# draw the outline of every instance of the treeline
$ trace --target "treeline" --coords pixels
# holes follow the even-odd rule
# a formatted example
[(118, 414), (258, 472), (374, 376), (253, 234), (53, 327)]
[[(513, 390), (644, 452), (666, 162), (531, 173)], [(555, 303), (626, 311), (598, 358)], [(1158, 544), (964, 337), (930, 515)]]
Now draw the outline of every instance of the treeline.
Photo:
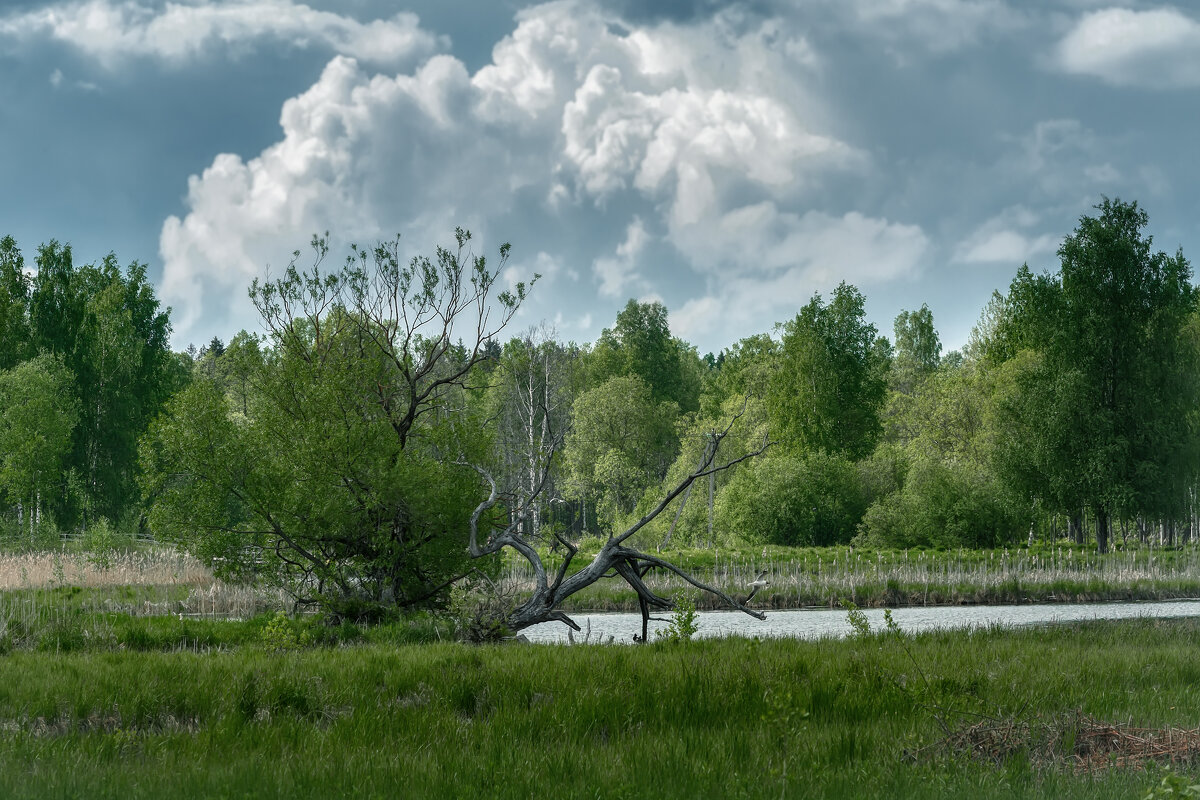
[[(866, 320), (864, 295), (844, 282), (828, 296), (815, 295), (789, 320), (705, 357), (670, 331), (665, 306), (631, 301), (593, 345), (566, 344), (544, 325), (515, 336), (482, 317), (478, 340), (450, 342), (452, 325), (435, 317), (399, 320), (394, 307), (371, 305), (369, 254), (356, 250), (361, 266), (337, 279), (291, 269), (284, 279), (251, 290), (269, 334), (237, 336), (180, 354), (168, 351), (169, 322), (138, 264), (73, 266), (69, 246), (45, 245), (28, 273), (12, 238), (0, 242), (0, 485), (8, 525), (29, 536), (48, 523), (70, 530), (101, 518), (182, 540), (232, 565), (267, 542), (287, 541), (296, 551), (272, 567), (313, 582), (345, 581), (416, 600), (468, 566), (461, 533), (483, 490), (472, 466), (486, 465), (517, 522), (533, 541), (603, 535), (646, 514), (666, 491), (714, 453), (722, 463), (771, 442), (766, 454), (696, 482), (637, 534), (642, 546), (741, 544), (993, 547), (1066, 535), (1107, 548), (1113, 539), (1192, 536), (1200, 455), (1200, 322), (1187, 259), (1154, 251), (1137, 203), (1104, 200), (1063, 242), (1057, 271), (1037, 274), (1022, 266), (1005, 294), (995, 294), (962, 350), (944, 354), (928, 307), (900, 313), (889, 340)], [(429, 274), (401, 267), (392, 254), (390, 279), (406, 291)], [(506, 323), (524, 295), (501, 297)], [(315, 296), (326, 302), (314, 313), (302, 313)], [(261, 553), (242, 567), (263, 568)], [(716, 435), (737, 416), (731, 435)]]
[(83, 529), (100, 519), (133, 531), (139, 524), (141, 496), (138, 480), (138, 444), (151, 419), (160, 413), (166, 400), (190, 379), (190, 365), (169, 350), (170, 324), (146, 278), (145, 266), (135, 262), (122, 269), (112, 254), (96, 265), (75, 266), (70, 247), (53, 241), (37, 250), (34, 270), (28, 270), (14, 239), (0, 238), (0, 489), (4, 522), (10, 534), (27, 540), (57, 536), (60, 530)]
[(766, 436), (775, 442), (767, 454), (692, 488), (675, 508), (646, 525), (646, 542), (706, 545), (722, 541), (799, 545), (864, 544), (889, 547), (994, 547), (1068, 535), (1106, 550), (1112, 538), (1190, 539), (1196, 523), (1196, 489), (1200, 456), (1200, 320), (1187, 259), (1153, 251), (1145, 212), (1134, 203), (1106, 200), (1062, 242), (1059, 270), (1036, 275), (1023, 265), (1005, 295), (996, 292), (963, 349), (943, 354), (931, 312), (926, 306), (897, 316), (891, 342), (866, 321), (863, 295), (844, 283), (827, 298), (816, 295), (791, 320), (704, 358), (669, 332), (663, 306), (631, 302), (591, 350), (560, 344), (542, 331), (512, 341), (500, 360), (493, 400), (503, 412), (499, 443), (519, 487), (521, 474), (536, 475), (539, 434), (569, 428), (564, 460), (552, 474), (563, 505), (547, 505), (548, 522), (597, 535), (641, 514), (702, 459), (714, 433), (732, 414), (743, 414), (738, 441), (725, 440), (723, 457), (735, 457)]

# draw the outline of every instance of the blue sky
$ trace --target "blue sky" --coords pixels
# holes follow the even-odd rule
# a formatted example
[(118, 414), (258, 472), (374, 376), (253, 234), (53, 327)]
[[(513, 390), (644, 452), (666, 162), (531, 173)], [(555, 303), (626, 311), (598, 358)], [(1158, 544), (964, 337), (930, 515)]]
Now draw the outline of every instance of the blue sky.
[(399, 233), (412, 254), (449, 242), (456, 224), (472, 229), (480, 252), (491, 254), (507, 239), (514, 247), (505, 281), (544, 275), (513, 332), (546, 320), (564, 340), (592, 341), (630, 297), (664, 301), (675, 333), (711, 352), (789, 318), (813, 295), (847, 280), (864, 290), (871, 319), (887, 335), (898, 312), (929, 304), (947, 350), (962, 345), (993, 289), (1005, 289), (1018, 266), (1053, 270), (1058, 243), (1103, 195), (1137, 200), (1148, 211), (1157, 248), (1196, 257), (1200, 206), (1200, 13), (1194, 6), (1083, 0), (828, 0), (515, 2), (219, 1), (94, 0), (49, 3), (20, 0), (0, 6), (0, 234), (13, 234), (31, 262), (38, 244), (53, 239), (70, 242), (80, 263), (108, 254), (147, 263), (161, 300), (173, 308), (176, 348), (257, 327), (245, 290), (251, 278), (281, 269), (316, 231), (364, 244)]

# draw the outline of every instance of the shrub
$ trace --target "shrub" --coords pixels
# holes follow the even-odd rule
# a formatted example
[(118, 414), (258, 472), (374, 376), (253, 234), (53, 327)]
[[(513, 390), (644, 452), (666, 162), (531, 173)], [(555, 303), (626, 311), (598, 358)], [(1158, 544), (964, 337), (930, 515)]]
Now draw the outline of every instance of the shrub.
[(911, 467), (902, 489), (876, 501), (867, 510), (861, 525), (864, 544), (901, 548), (919, 547), (949, 547), (994, 548), (1017, 540), (1027, 531), (1031, 512), (1024, 504), (1012, 501), (990, 472), (976, 465), (947, 462), (934, 458), (918, 459)]
[(802, 546), (822, 546), (849, 543), (866, 508), (862, 482), (854, 464), (842, 457), (816, 452), (801, 457), (783, 456), (758, 459), (742, 468), (722, 491), (718, 501), (719, 517), (724, 528), (740, 532), (748, 540), (772, 544)]
[(698, 618), (696, 610), (696, 597), (686, 593), (680, 593), (675, 599), (675, 606), (668, 627), (657, 632), (657, 636), (662, 640), (676, 642), (690, 640), (698, 630)]
[(283, 612), (279, 610), (263, 629), (261, 636), (263, 642), (268, 648), (278, 651), (294, 650), (307, 646), (312, 643), (312, 636), (298, 621), (289, 619)]

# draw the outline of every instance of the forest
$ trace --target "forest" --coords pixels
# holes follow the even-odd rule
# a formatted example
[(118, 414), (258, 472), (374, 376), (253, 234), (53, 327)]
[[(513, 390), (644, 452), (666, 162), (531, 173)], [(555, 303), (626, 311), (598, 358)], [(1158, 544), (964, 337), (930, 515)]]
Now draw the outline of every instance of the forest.
[[(496, 281), (510, 253), (506, 244), (493, 261), (475, 252), (468, 232), (432, 256), (402, 262), (397, 241), (353, 250), (342, 268), (328, 268), (329, 240), (315, 236), (310, 261), (297, 254), (284, 276), (248, 287), (263, 328), (172, 353), (169, 310), (160, 306), (141, 263), (74, 265), (70, 245), (42, 244), (28, 266), (12, 237), (0, 240), (0, 492), (5, 546), (51, 547), (62, 536), (139, 537), (177, 545), (214, 565), (218, 575), (282, 587), (299, 600), (354, 619), (378, 610), (444, 604), (455, 581), (494, 574), (504, 545), (539, 565), (548, 552), (575, 552), (583, 541), (617, 541), (607, 564), (634, 586), (664, 547), (842, 546), (883, 548), (998, 548), (1069, 539), (1102, 552), (1139, 542), (1184, 543), (1193, 536), (1200, 465), (1200, 317), (1189, 261), (1154, 249), (1143, 208), (1107, 197), (1062, 240), (1054, 272), (1019, 267), (1006, 291), (993, 293), (963, 349), (944, 352), (929, 307), (900, 312), (888, 333), (867, 322), (865, 296), (852, 284), (797, 300), (797, 315), (708, 355), (671, 333), (664, 305), (631, 300), (595, 343), (564, 342), (546, 324), (514, 331), (513, 318), (537, 282), (502, 291)], [(540, 575), (551, 594), (538, 619), (548, 618), (568, 577), (567, 558), (558, 576)]]

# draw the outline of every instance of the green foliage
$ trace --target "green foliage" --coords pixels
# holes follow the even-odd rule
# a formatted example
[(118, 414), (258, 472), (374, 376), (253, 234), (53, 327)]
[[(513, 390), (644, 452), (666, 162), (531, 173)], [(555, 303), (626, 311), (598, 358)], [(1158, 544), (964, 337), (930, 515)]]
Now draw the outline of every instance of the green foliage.
[(840, 598), (839, 602), (841, 606), (847, 613), (847, 622), (853, 631), (853, 635), (862, 638), (868, 638), (871, 634), (871, 628), (865, 612), (861, 610), (858, 606), (851, 601), (844, 598)]
[(712, 418), (722, 416), (722, 404), (732, 399), (740, 400), (746, 397), (761, 399), (766, 396), (772, 375), (776, 368), (781, 344), (765, 332), (747, 337), (722, 351), (707, 374), (703, 402), (705, 416)]
[(870, 456), (856, 463), (863, 494), (864, 503), (868, 506), (902, 489), (906, 480), (912, 457), (910, 451), (896, 445), (885, 443), (879, 446)]
[[(514, 504), (529, 507), (528, 531), (532, 539), (541, 539), (543, 522), (551, 498), (562, 501), (558, 495), (566, 480), (561, 459), (554, 457), (570, 424), (572, 405), (583, 384), (581, 349), (573, 345), (564, 345), (554, 340), (552, 331), (539, 326), (510, 341), (503, 347), (490, 378), (487, 401), (496, 425), (495, 445), (498, 483), (512, 494)], [(541, 501), (529, 502), (540, 490)]]
[[(722, 406), (714, 408), (711, 416), (690, 415), (679, 424), (679, 452), (658, 486), (649, 488), (630, 517), (639, 516), (658, 502), (664, 494), (697, 469), (707, 455), (716, 432), (722, 430), (726, 421), (740, 415), (737, 425), (720, 441), (713, 463), (721, 464), (740, 458), (762, 446), (767, 432), (764, 404), (759, 400), (739, 395), (727, 398)], [(741, 468), (736, 467), (698, 480), (662, 514), (648, 523), (638, 535), (638, 541), (658, 547), (732, 545), (742, 540), (732, 528), (715, 524), (710, 538), (708, 496), (711, 486), (715, 500)]]
[(696, 608), (696, 597), (687, 593), (678, 593), (674, 599), (674, 608), (667, 628), (656, 632), (659, 639), (670, 642), (679, 642), (691, 640), (698, 630), (698, 618)]
[(1165, 768), (1161, 779), (1142, 800), (1164, 800), (1170, 798), (1200, 798), (1200, 783), (1194, 783), (1186, 776), (1180, 774), (1169, 768)]
[(587, 359), (590, 375), (590, 384), (595, 387), (614, 377), (630, 376), (639, 378), (649, 389), (652, 400), (655, 404), (673, 403), (684, 413), (698, 409), (702, 370), (695, 348), (671, 336), (668, 324), (668, 311), (661, 302), (641, 303), (631, 299), (617, 317), (613, 328), (604, 330)]
[(1095, 217), (1085, 215), (1059, 248), (1060, 272), (1035, 276), (1024, 267), (1013, 281), (989, 351), (993, 360), (1015, 359), (1022, 349), (1035, 350), (1041, 360), (1022, 372), (1007, 408), (1035, 457), (1026, 468), (1012, 455), (1000, 461), (1016, 486), (1064, 513), (1075, 514), (1087, 506), (1099, 518), (1099, 548), (1107, 548), (1107, 523), (1112, 514), (1178, 514), (1200, 466), (1200, 444), (1192, 433), (1200, 386), (1195, 376), (1200, 357), (1192, 337), (1184, 335), (1196, 307), (1190, 265), (1180, 252), (1174, 256), (1152, 251), (1152, 238), (1142, 234), (1149, 218), (1137, 204), (1104, 198)]
[(511, 583), (499, 584), (486, 578), (477, 576), (457, 582), (452, 588), (446, 612), (459, 639), (471, 642), (494, 642), (510, 636), (511, 632), (503, 623), (516, 604), (516, 594)]
[(121, 535), (104, 517), (93, 521), (84, 533), (82, 544), (88, 553), (89, 562), (94, 566), (100, 569), (107, 569), (112, 566), (114, 555), (121, 549), (122, 545), (128, 545), (129, 537)]
[(871, 453), (882, 431), (879, 415), (886, 393), (886, 373), (890, 358), (886, 340), (879, 338), (875, 327), (865, 321), (865, 298), (855, 287), (841, 283), (827, 305), (818, 294), (784, 327), (779, 364), (769, 383), (768, 398), (773, 436), (789, 449), (802, 451), (823, 450), (856, 459)]
[(899, 547), (996, 547), (1018, 540), (1028, 529), (1030, 519), (1028, 506), (1013, 500), (987, 469), (964, 463), (945, 462), (937, 459), (919, 458), (909, 467), (903, 487), (898, 491), (875, 501), (866, 511), (862, 521), (862, 532), (866, 542), (876, 546)]
[(4, 236), (0, 241), (0, 370), (10, 369), (30, 356), (32, 349), (31, 335), (27, 311), (30, 291), (30, 281), (25, 272), (24, 259), (12, 236)]
[(932, 313), (924, 303), (918, 311), (902, 311), (894, 320), (894, 359), (892, 365), (892, 383), (899, 391), (909, 391), (938, 368), (941, 346), (938, 335), (934, 327)]
[[(353, 620), (379, 618), (395, 607), (441, 603), (449, 584), (468, 570), (468, 521), (482, 494), (478, 475), (465, 464), (487, 464), (492, 449), (475, 372), (488, 357), (483, 343), (499, 331), (489, 320), (489, 302), (499, 303), (502, 328), (526, 294), (522, 284), (512, 293), (492, 291), (498, 273), (467, 251), (469, 233), (457, 231), (458, 251), (438, 249), (436, 260), (419, 258), (404, 266), (393, 241), (368, 252), (356, 249), (342, 270), (324, 274), (318, 266), (328, 251), (325, 239), (313, 240), (318, 265), (303, 273), (292, 264), (281, 279), (252, 287), (252, 296), (271, 333), (266, 343), (240, 336), (216, 359), (234, 359), (227, 374), (246, 378), (225, 386), (201, 372), (151, 428), (142, 450), (150, 523), (157, 534), (215, 562), (219, 574), (250, 578), (280, 586), (304, 602), (320, 604), (329, 614)], [(480, 338), (469, 346), (452, 342), (452, 332), (471, 314)]]
[(312, 642), (312, 635), (299, 621), (291, 619), (282, 611), (278, 611), (261, 631), (261, 641), (269, 649), (276, 651), (285, 651), (294, 650), (310, 646)]
[(61, 490), (51, 493), (52, 509), (62, 523), (73, 523), (85, 516), (104, 516), (116, 520), (130, 511), (137, 503), (137, 443), (150, 419), (156, 416), (181, 379), (168, 348), (170, 326), (166, 310), (160, 308), (143, 264), (135, 262), (122, 270), (111, 253), (98, 264), (78, 267), (73, 263), (71, 248), (53, 241), (39, 248), (37, 260), (38, 270), (29, 299), (29, 317), (33, 346), (60, 359), (74, 380), (71, 394), (79, 405), (79, 421), (74, 428), (67, 468), (78, 474), (82, 496)]
[(62, 472), (69, 457), (72, 435), (80, 415), (80, 405), (73, 392), (73, 376), (58, 357), (42, 355), (0, 373), (0, 496), (6, 495), (10, 503), (24, 503), (30, 537), (35, 536), (36, 518), (42, 504), (58, 507), (62, 500)]
[(861, 479), (853, 463), (843, 457), (817, 452), (800, 457), (773, 455), (741, 465), (721, 493), (718, 502), (718, 518), (723, 529), (735, 532), (746, 540), (781, 545), (820, 546), (850, 542), (867, 506)]
[(571, 493), (577, 497), (596, 497), (598, 516), (604, 525), (611, 526), (621, 514), (629, 513), (648, 488), (657, 485), (674, 459), (678, 441), (675, 429), (677, 409), (673, 402), (655, 403), (649, 388), (638, 376), (612, 377), (599, 386), (580, 395), (575, 401), (572, 412), (572, 429), (567, 439), (565, 458)]

